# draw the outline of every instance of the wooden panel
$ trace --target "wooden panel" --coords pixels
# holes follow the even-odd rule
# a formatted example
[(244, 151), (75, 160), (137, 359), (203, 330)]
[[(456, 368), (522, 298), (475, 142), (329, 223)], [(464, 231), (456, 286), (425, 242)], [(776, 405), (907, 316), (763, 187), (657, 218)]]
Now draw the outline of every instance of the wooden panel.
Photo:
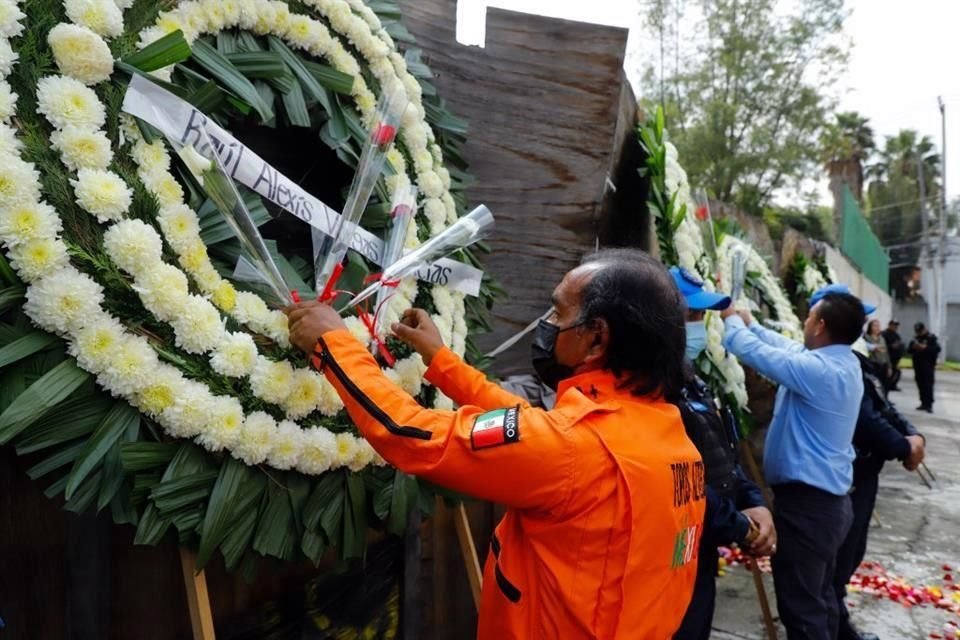
[[(482, 347), (493, 347), (546, 310), (553, 285), (597, 243), (601, 201), (613, 160), (624, 79), (622, 70), (627, 30), (572, 22), (493, 9), (488, 11), (486, 48), (466, 47), (455, 42), (455, 3), (447, 0), (402, 0), (406, 23), (424, 50), (426, 60), (437, 76), (435, 84), (454, 112), (468, 121), (471, 129), (463, 152), (479, 182), (467, 193), (473, 203), (486, 203), (497, 217), (497, 229), (484, 267), (496, 276), (509, 294), (494, 309), (495, 331), (479, 340)], [(529, 342), (522, 342), (498, 359), (494, 370), (501, 375), (529, 369)], [(621, 135), (632, 134), (632, 125), (620, 125)]]

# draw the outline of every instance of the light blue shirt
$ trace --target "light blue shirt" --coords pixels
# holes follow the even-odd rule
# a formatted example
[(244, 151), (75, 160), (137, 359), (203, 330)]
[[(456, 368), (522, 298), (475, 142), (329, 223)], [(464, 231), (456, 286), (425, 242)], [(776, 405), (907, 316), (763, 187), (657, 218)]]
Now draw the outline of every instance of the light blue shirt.
[(838, 344), (812, 350), (754, 322), (747, 328), (740, 316), (732, 315), (725, 320), (724, 346), (744, 363), (779, 384), (773, 418), (766, 439), (764, 454), (765, 478), (771, 486), (789, 482), (802, 482), (836, 495), (847, 494), (852, 484), (852, 463), (855, 457), (852, 440), (863, 392), (861, 368), (849, 345)]

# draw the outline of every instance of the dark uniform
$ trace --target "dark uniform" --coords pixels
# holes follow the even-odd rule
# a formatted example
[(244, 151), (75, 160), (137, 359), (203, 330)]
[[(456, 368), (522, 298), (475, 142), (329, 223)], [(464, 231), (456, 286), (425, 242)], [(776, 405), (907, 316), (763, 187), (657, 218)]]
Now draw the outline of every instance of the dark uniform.
[(857, 455), (853, 465), (853, 488), (851, 492), (853, 523), (845, 540), (838, 552), (834, 586), (839, 603), (840, 621), (838, 640), (857, 640), (861, 637), (849, 624), (849, 614), (845, 606), (846, 586), (864, 558), (870, 522), (876, 500), (879, 476), (885, 461), (894, 459), (905, 460), (910, 454), (911, 448), (905, 436), (918, 434), (914, 426), (901, 415), (886, 398), (881, 380), (875, 373), (873, 362), (858, 354), (863, 372), (864, 392), (853, 441)]
[(710, 638), (716, 595), (716, 575), (719, 557), (717, 547), (734, 543), (742, 544), (750, 529), (750, 520), (740, 511), (765, 504), (759, 486), (747, 479), (736, 461), (736, 424), (729, 409), (718, 409), (707, 384), (692, 375), (683, 392), (683, 398), (679, 406), (687, 434), (703, 457), (707, 486), (707, 508), (703, 533), (699, 550), (699, 562), (693, 597), (680, 628), (673, 638), (680, 640), (697, 640)]
[(932, 411), (934, 396), (935, 369), (940, 347), (936, 336), (928, 332), (922, 335), (916, 335), (910, 343), (908, 350), (913, 359), (913, 365), (920, 398), (920, 410)]
[(892, 375), (888, 384), (890, 390), (898, 390), (898, 386), (901, 375), (899, 363), (904, 354), (904, 345), (901, 337), (897, 331), (889, 327), (881, 332), (886, 343), (892, 369)]

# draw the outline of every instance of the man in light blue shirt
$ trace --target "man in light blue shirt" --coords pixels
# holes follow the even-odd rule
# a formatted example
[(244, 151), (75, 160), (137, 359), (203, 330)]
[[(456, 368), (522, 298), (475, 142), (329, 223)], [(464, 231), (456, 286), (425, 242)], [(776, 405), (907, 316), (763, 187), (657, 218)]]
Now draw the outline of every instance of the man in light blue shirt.
[(773, 566), (779, 613), (791, 639), (832, 640), (836, 637), (839, 617), (832, 585), (836, 553), (853, 522), (849, 493), (852, 482), (852, 463), (855, 457), (852, 440), (863, 392), (860, 364), (849, 346), (860, 336), (866, 313), (865, 306), (842, 285), (832, 285), (817, 292), (811, 299), (810, 311), (804, 325), (804, 345), (795, 342), (756, 323), (748, 312), (722, 311), (726, 329), (724, 346), (745, 364), (779, 384), (774, 413), (767, 437), (764, 455), (765, 475), (775, 494), (774, 517), (779, 540)]

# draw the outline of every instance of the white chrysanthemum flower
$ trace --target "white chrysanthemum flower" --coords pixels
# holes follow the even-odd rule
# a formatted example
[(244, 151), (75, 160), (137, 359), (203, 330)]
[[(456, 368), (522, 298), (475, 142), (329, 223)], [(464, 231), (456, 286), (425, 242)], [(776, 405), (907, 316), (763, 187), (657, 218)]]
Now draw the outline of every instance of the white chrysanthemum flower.
[(203, 353), (213, 350), (220, 343), (224, 336), (224, 323), (217, 309), (207, 299), (197, 296), (189, 296), (184, 305), (183, 315), (170, 321), (176, 333), (175, 339), (176, 345), (191, 353)]
[(22, 34), (24, 28), (22, 22), (26, 16), (20, 9), (16, 1), (11, 0), (0, 0), (0, 37), (9, 38), (16, 37)]
[(432, 407), (437, 410), (443, 410), (448, 411), (453, 410), (454, 404), (451, 398), (450, 398), (438, 390), (437, 392), (435, 401)]
[(32, 164), (23, 161), (16, 157), (8, 156), (0, 159), (0, 209), (32, 201), (38, 200), (40, 196), (39, 185), (39, 173)]
[(208, 259), (200, 263), (197, 269), (193, 270), (191, 274), (197, 283), (199, 287), (205, 294), (210, 295), (217, 289), (223, 281), (219, 273), (213, 265)]
[(239, 0), (222, 0), (219, 4), (224, 14), (225, 26), (230, 27), (234, 26), (238, 23), (240, 16), (240, 4)]
[(11, 265), (25, 281), (32, 282), (53, 273), (69, 264), (69, 258), (65, 244), (58, 239), (48, 237), (29, 240), (10, 248), (9, 253), (11, 260)]
[(98, 374), (98, 379), (101, 385), (117, 397), (128, 397), (147, 388), (154, 381), (155, 372), (159, 365), (159, 361), (155, 353), (146, 340), (137, 336), (126, 335), (115, 345), (113, 353), (105, 368)]
[(12, 89), (8, 82), (2, 81), (0, 84), (0, 121), (7, 122), (16, 112), (16, 106), (18, 95), (12, 91)]
[(11, 46), (8, 39), (4, 38), (0, 38), (0, 79), (5, 79), (11, 72), (19, 58), (19, 54), (14, 51)]
[(200, 5), (206, 13), (206, 19), (210, 33), (217, 33), (227, 28), (227, 17), (220, 2), (212, 1), (214, 2), (205, 2)]
[(160, 417), (160, 421), (171, 436), (179, 438), (191, 438), (200, 434), (205, 427), (215, 399), (205, 385), (194, 381), (187, 380), (172, 406), (163, 411)]
[(318, 409), (320, 413), (326, 416), (333, 416), (340, 412), (343, 408), (343, 403), (333, 385), (325, 378), (321, 378), (321, 394)]
[(369, 345), (371, 341), (370, 332), (360, 318), (355, 316), (351, 316), (344, 319), (344, 323), (348, 331), (359, 341), (365, 345)]
[(272, 467), (283, 470), (292, 468), (297, 464), (303, 447), (304, 433), (296, 423), (288, 420), (280, 421), (273, 438), (270, 451), (267, 457), (268, 462)]
[(61, 22), (48, 33), (48, 41), (59, 69), (64, 74), (72, 77), (87, 85), (93, 85), (108, 79), (113, 71), (113, 57), (105, 41), (98, 35), (86, 27)]
[(167, 171), (157, 171), (151, 173), (139, 172), (138, 174), (146, 187), (154, 194), (162, 207), (170, 207), (183, 204), (184, 200), (184, 194), (183, 189), (173, 176)]
[(100, 129), (105, 123), (105, 109), (93, 90), (74, 78), (63, 76), (49, 76), (40, 79), (37, 86), (38, 109), (54, 127), (62, 129), (72, 125), (89, 129)]
[(26, 201), (0, 210), (0, 237), (9, 246), (15, 246), (24, 242), (40, 239), (54, 239), (62, 229), (62, 222), (56, 211), (45, 203), (33, 201)]
[(23, 307), (27, 314), (41, 328), (61, 334), (73, 334), (81, 328), (103, 316), (100, 305), (103, 301), (103, 288), (88, 276), (71, 267), (67, 266), (35, 282), (27, 290), (27, 300)]
[(126, 10), (133, 6), (135, 0), (113, 0), (114, 4), (122, 11)]
[(17, 131), (12, 127), (0, 122), (0, 157), (9, 156), (18, 156), (23, 147), (23, 143), (17, 136)]
[(255, 294), (248, 292), (239, 292), (236, 297), (236, 305), (234, 316), (240, 323), (249, 325), (256, 329), (256, 325), (261, 324), (264, 317), (270, 313), (270, 312), (265, 302)]
[(279, 405), (283, 404), (290, 393), (292, 388), (294, 373), (291, 364), (287, 361), (272, 361), (260, 356), (250, 376), (251, 387), (255, 395), (264, 401)]
[(432, 197), (425, 200), (423, 208), (423, 212), (427, 219), (430, 226), (431, 233), (434, 235), (445, 228), (446, 224), (447, 213), (446, 208), (443, 203), (439, 198)]
[(151, 417), (159, 418), (163, 412), (173, 406), (186, 387), (188, 383), (178, 369), (167, 365), (161, 365), (154, 370), (150, 380), (135, 396), (132, 400), (139, 409)]
[(331, 466), (336, 455), (337, 447), (336, 437), (328, 430), (321, 428), (314, 428), (304, 431), (303, 443), (300, 456), (296, 466), (297, 470), (308, 475), (318, 475), (328, 470)]
[(156, 26), (152, 26), (141, 31), (139, 35), (137, 46), (137, 50), (142, 50), (167, 35), (167, 31), (160, 27)]
[(200, 234), (200, 227), (198, 218), (195, 212), (184, 204), (161, 208), (157, 218), (166, 239), (174, 249), (181, 253), (188, 247), (197, 241)]
[(182, 317), (186, 312), (186, 305), (189, 298), (189, 286), (187, 278), (183, 272), (171, 265), (161, 262), (138, 274), (134, 287), (147, 309), (161, 321), (168, 322), (178, 317)]
[(248, 415), (244, 421), (240, 437), (232, 449), (232, 455), (250, 466), (257, 465), (265, 461), (271, 449), (277, 427), (276, 421), (268, 414), (264, 412), (255, 412)]
[(353, 434), (346, 432), (336, 434), (336, 447), (333, 467), (342, 467), (346, 466), (352, 462), (358, 450), (358, 440)]
[(121, 221), (113, 225), (104, 233), (103, 246), (113, 262), (125, 272), (136, 275), (157, 267), (162, 261), (162, 239), (154, 228), (141, 220), (130, 219)]
[(79, 366), (92, 373), (99, 374), (107, 369), (119, 345), (125, 339), (125, 332), (123, 327), (116, 319), (109, 316), (101, 316), (76, 332), (68, 348), (70, 355), (76, 358)]
[(353, 459), (346, 465), (352, 472), (358, 472), (373, 463), (378, 456), (376, 452), (370, 444), (363, 438), (357, 439), (357, 447)]
[(203, 7), (199, 3), (193, 2), (179, 4), (173, 12), (185, 27), (185, 32), (191, 34), (195, 37), (209, 29), (207, 14)]
[(217, 452), (227, 448), (232, 448), (241, 438), (244, 420), (243, 408), (238, 400), (231, 396), (216, 396), (211, 404), (211, 410), (206, 424), (197, 439), (198, 443), (209, 451)]
[(113, 0), (64, 0), (67, 15), (72, 22), (87, 28), (104, 37), (115, 37), (121, 35), (124, 29), (122, 12)]
[(122, 178), (113, 172), (93, 169), (79, 169), (77, 180), (71, 180), (71, 184), (74, 186), (77, 204), (100, 221), (105, 222), (122, 218), (131, 205), (133, 194)]
[(418, 186), (423, 193), (429, 198), (440, 198), (444, 192), (443, 185), (439, 177), (433, 170), (419, 173), (418, 180)]
[(303, 418), (313, 412), (321, 402), (324, 390), (321, 377), (310, 369), (297, 369), (293, 374), (292, 384), (287, 397), (282, 405), (289, 419)]
[(411, 395), (417, 395), (421, 392), (423, 383), (423, 377), (427, 368), (419, 354), (413, 354), (413, 355), (396, 363), (394, 369), (401, 379), (400, 385), (405, 391)]
[(257, 363), (257, 347), (250, 335), (243, 333), (228, 333), (214, 351), (210, 359), (211, 365), (216, 371), (229, 377), (244, 377), (250, 375)]
[(161, 174), (169, 170), (171, 160), (166, 148), (161, 140), (156, 140), (148, 144), (144, 139), (138, 139), (133, 145), (131, 151), (131, 156), (138, 166), (139, 172), (146, 175), (155, 174)]
[(233, 285), (228, 281), (222, 279), (209, 295), (212, 302), (220, 309), (224, 311), (229, 312), (235, 308), (236, 302), (237, 291)]
[(111, 142), (103, 131), (71, 126), (61, 130), (54, 131), (51, 136), (51, 145), (60, 152), (63, 163), (72, 171), (84, 169), (106, 170), (112, 159)]

